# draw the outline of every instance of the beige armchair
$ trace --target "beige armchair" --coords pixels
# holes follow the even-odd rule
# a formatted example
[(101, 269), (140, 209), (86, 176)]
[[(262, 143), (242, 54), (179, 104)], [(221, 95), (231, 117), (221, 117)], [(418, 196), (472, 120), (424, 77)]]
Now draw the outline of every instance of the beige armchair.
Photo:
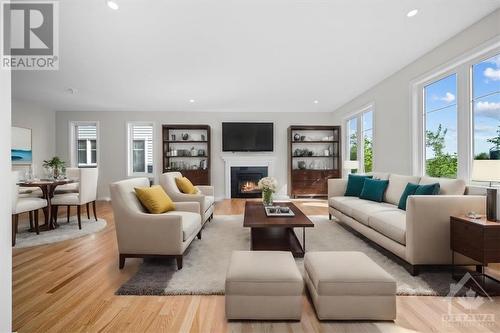
[(111, 197), (116, 229), (119, 253), (119, 265), (120, 269), (124, 267), (126, 258), (165, 257), (176, 257), (178, 269), (182, 269), (183, 254), (187, 248), (196, 236), (201, 240), (201, 227), (200, 206), (198, 202), (175, 202), (176, 210), (161, 214), (151, 214), (147, 213), (137, 198), (135, 192), (134, 187), (149, 187), (149, 178), (135, 178), (116, 182), (110, 185)]
[(204, 186), (200, 185), (196, 186), (199, 190), (199, 194), (185, 194), (180, 191), (176, 185), (175, 178), (180, 178), (184, 176), (179, 172), (168, 172), (160, 175), (159, 181), (161, 186), (174, 202), (198, 202), (200, 205), (200, 212), (202, 225), (213, 218), (214, 207), (215, 203), (213, 186)]

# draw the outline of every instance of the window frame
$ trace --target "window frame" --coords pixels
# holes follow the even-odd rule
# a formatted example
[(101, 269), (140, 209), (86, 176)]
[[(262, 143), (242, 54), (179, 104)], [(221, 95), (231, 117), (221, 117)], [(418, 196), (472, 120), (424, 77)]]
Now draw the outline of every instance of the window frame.
[[(69, 149), (70, 163), (71, 167), (78, 168), (98, 168), (100, 163), (100, 130), (99, 121), (69, 121), (69, 129), (70, 133), (69, 138)], [(78, 126), (96, 126), (96, 163), (87, 165), (79, 165), (78, 160), (78, 143), (76, 130)], [(92, 148), (89, 149), (91, 155)]]
[(425, 176), (425, 140), (424, 87), (448, 76), (453, 74), (457, 75), (457, 156), (458, 160), (457, 173), (457, 179), (463, 179), (471, 183), (472, 165), (474, 157), (474, 123), (472, 85), (472, 66), (490, 58), (500, 53), (500, 37), (497, 37), (463, 54), (410, 82), (409, 89), (410, 100), (411, 144), (412, 174), (416, 176)]
[[(157, 165), (156, 160), (157, 156), (156, 151), (156, 125), (154, 121), (128, 121), (126, 124), (127, 142), (126, 149), (127, 177), (144, 177), (153, 178), (155, 174), (155, 170)], [(151, 173), (145, 172), (133, 172), (133, 126), (152, 126), (152, 159), (153, 169)], [(145, 158), (147, 159), (147, 154), (145, 154)], [(145, 163), (146, 168), (147, 170), (147, 163)]]
[[(375, 150), (375, 103), (372, 102), (365, 105), (353, 112), (346, 115), (343, 120), (342, 127), (344, 143), (342, 148), (343, 154), (342, 169), (343, 167), (343, 162), (350, 160), (350, 132), (348, 123), (353, 119), (357, 119), (357, 124), (356, 133), (361, 133), (357, 137), (357, 159), (360, 163), (360, 167), (357, 171), (357, 173), (365, 173), (364, 158), (364, 124), (363, 117), (365, 113), (372, 112), (372, 156), (375, 156), (374, 152)], [(372, 158), (372, 171), (375, 170), (375, 160)], [(351, 172), (348, 171), (343, 173), (347, 175)]]

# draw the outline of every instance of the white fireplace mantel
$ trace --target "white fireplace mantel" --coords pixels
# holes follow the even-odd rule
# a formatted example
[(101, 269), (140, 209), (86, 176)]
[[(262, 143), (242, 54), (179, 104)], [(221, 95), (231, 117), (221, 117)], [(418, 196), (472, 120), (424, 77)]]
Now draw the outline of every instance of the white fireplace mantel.
[(225, 198), (231, 198), (231, 167), (268, 167), (268, 176), (275, 177), (274, 170), (274, 163), (275, 159), (274, 156), (264, 155), (254, 155), (250, 156), (221, 156), (224, 161), (225, 169)]

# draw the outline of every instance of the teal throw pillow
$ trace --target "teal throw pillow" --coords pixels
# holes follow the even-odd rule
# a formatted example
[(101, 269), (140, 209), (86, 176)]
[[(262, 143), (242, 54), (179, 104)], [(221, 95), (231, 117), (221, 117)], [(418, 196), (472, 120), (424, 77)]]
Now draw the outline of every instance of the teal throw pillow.
[(406, 207), (408, 196), (413, 195), (438, 195), (440, 188), (440, 184), (438, 183), (426, 185), (419, 185), (411, 183), (408, 183), (400, 199), (398, 206), (399, 209), (406, 210)]
[(389, 182), (388, 180), (366, 179), (361, 193), (359, 198), (378, 202), (382, 202), (384, 194)]
[(367, 179), (371, 179), (372, 177), (373, 176), (361, 175), (349, 174), (348, 179), (348, 181), (346, 189), (344, 196), (350, 196), (359, 197), (363, 188), (364, 183), (366, 178)]

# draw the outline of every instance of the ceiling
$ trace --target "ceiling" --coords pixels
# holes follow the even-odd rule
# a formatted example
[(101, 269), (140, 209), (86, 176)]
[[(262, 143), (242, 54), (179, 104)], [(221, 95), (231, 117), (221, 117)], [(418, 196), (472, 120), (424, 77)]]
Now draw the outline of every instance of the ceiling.
[[(60, 0), (60, 69), (56, 71), (17, 71), (13, 73), (13, 98), (34, 101), (55, 110), (82, 111), (170, 111), (293, 112), (332, 111), (432, 49), (500, 6), (499, 0), (211, 0), (117, 0), (120, 10), (109, 9), (104, 0)], [(419, 8), (418, 16), (409, 18), (405, 15), (413, 8)], [(70, 94), (68, 88), (76, 89), (76, 93)]]

